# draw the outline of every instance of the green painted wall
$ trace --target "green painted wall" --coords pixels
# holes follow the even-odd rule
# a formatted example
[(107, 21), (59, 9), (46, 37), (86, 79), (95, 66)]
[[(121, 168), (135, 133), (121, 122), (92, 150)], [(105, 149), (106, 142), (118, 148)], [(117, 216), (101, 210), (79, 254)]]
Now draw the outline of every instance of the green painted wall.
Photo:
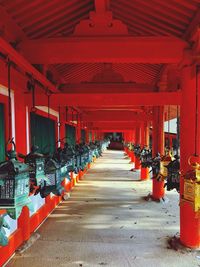
[(66, 142), (71, 145), (75, 145), (76, 143), (76, 128), (73, 126), (67, 124), (65, 127), (65, 130)]
[(40, 150), (38, 150), (42, 153), (43, 151), (44, 153), (47, 152), (53, 153), (55, 150), (56, 145), (55, 125), (55, 121), (39, 115), (32, 113), (31, 112), (31, 117), (30, 121), (31, 127), (31, 144), (39, 146)]

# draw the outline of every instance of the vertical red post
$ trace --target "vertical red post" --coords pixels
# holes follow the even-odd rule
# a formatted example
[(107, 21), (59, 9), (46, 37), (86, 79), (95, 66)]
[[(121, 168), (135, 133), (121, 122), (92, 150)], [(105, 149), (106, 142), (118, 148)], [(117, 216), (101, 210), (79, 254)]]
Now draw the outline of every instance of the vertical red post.
[[(136, 131), (136, 144), (139, 145), (141, 144), (141, 124), (139, 124), (138, 126), (137, 124)], [(137, 157), (135, 157), (135, 169), (139, 170), (140, 168), (141, 170), (141, 166), (140, 159)]]
[[(130, 135), (130, 131), (128, 131), (127, 134), (127, 139), (126, 139), (129, 144), (131, 141)], [(127, 153), (128, 157), (131, 157), (131, 153), (129, 148), (127, 148)]]
[(135, 163), (136, 160), (135, 155), (133, 150), (131, 153), (131, 162), (134, 163)]
[(24, 99), (24, 95), (20, 92), (15, 92), (14, 96), (15, 102), (15, 125), (16, 125), (15, 129), (16, 139), (15, 139), (17, 151), (21, 153), (26, 154), (27, 152), (27, 145), (26, 126), (26, 107)]
[[(152, 147), (153, 157), (158, 153), (160, 153), (162, 156), (164, 153), (164, 107), (158, 106), (153, 108), (153, 130)], [(164, 181), (158, 181), (157, 179), (153, 179), (152, 196), (153, 199), (158, 200), (164, 197), (165, 192), (164, 187)]]
[[(127, 132), (124, 132), (123, 135), (124, 142), (126, 145), (127, 141)], [(128, 153), (128, 149), (125, 145), (124, 150), (126, 154)]]
[(26, 205), (25, 207), (23, 207), (22, 211), (18, 219), (18, 229), (20, 229), (22, 234), (22, 239), (23, 241), (27, 241), (30, 237), (30, 220), (29, 209)]
[[(130, 131), (130, 142), (134, 144), (135, 142), (135, 129), (134, 129)], [(134, 151), (131, 151), (130, 158), (131, 156), (131, 162), (134, 163), (135, 163), (135, 156)]]
[[(145, 121), (143, 129), (142, 140), (141, 139), (142, 146), (150, 147), (149, 146), (149, 124), (146, 122)], [(140, 175), (141, 180), (145, 180), (149, 179), (149, 168), (145, 168), (141, 167), (141, 177)]]
[[(180, 141), (181, 147), (180, 151), (181, 167), (182, 172), (184, 173), (190, 169), (188, 162), (188, 158), (195, 153), (195, 145), (198, 156), (200, 152), (200, 144), (199, 131), (198, 129), (200, 125), (200, 114), (196, 118), (196, 104), (198, 104), (198, 108), (200, 111), (200, 97), (199, 90), (200, 82), (199, 73), (196, 77), (196, 66), (191, 67), (185, 67), (182, 71), (182, 86), (183, 84), (182, 93), (181, 117), (180, 132)], [(180, 187), (180, 196), (181, 200), (180, 205), (180, 239), (183, 244), (188, 247), (195, 248), (200, 248), (200, 219), (199, 212), (195, 212), (191, 203), (186, 202), (182, 201), (184, 190), (184, 180), (181, 176)], [(197, 135), (195, 139), (195, 136), (196, 123), (197, 121)], [(198, 100), (196, 103), (196, 98), (198, 96)], [(198, 89), (198, 94), (196, 93)]]

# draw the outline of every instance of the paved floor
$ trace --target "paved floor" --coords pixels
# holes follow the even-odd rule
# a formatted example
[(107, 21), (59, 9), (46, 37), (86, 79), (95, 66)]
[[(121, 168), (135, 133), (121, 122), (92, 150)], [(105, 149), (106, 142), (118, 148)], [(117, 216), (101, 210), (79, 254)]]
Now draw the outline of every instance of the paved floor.
[(67, 266), (72, 267), (94, 267), (98, 266), (119, 267), (128, 267), (132, 266), (141, 267), (162, 267), (166, 266), (175, 267), (195, 267), (200, 266), (200, 253), (194, 252), (175, 251), (167, 248), (167, 238), (175, 234), (179, 231), (178, 194), (174, 191), (167, 194), (170, 201), (166, 204), (150, 202), (146, 202), (141, 198), (151, 192), (151, 181), (142, 182), (138, 181), (139, 177), (139, 173), (135, 173), (128, 171), (131, 167), (128, 160), (124, 158), (123, 152), (115, 151), (107, 151), (102, 158), (98, 159), (93, 167), (79, 184), (72, 192), (70, 200), (63, 202), (53, 213), (38, 231), (41, 236), (23, 255), (15, 257), (7, 266), (12, 267), (50, 267), (56, 266), (63, 267)]

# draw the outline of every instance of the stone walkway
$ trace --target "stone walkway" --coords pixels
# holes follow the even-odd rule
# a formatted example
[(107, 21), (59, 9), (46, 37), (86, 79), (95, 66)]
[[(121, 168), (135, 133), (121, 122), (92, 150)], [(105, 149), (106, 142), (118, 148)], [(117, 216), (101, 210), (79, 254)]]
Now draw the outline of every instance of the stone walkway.
[(7, 266), (12, 267), (78, 267), (98, 267), (102, 266), (115, 267), (129, 267), (133, 266), (140, 267), (196, 267), (200, 266), (200, 260), (198, 256), (200, 253), (194, 252), (175, 251), (167, 248), (167, 238), (174, 235), (179, 231), (179, 218), (178, 195), (175, 191), (167, 193), (169, 200), (167, 204), (144, 201), (142, 197), (147, 195), (151, 190), (151, 181), (139, 182), (139, 173), (130, 172), (131, 166), (128, 159), (124, 159), (124, 153), (121, 151), (107, 151), (102, 158), (98, 159), (79, 184), (74, 188), (70, 199), (60, 204), (56, 210), (49, 217), (39, 230), (40, 237), (22, 256), (15, 256)]

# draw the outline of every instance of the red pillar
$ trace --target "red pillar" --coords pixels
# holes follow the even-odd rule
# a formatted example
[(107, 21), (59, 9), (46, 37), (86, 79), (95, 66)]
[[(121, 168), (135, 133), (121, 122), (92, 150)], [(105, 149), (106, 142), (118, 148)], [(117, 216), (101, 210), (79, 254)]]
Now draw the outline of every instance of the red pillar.
[[(124, 132), (123, 135), (124, 143), (126, 144), (128, 141), (128, 135), (127, 137), (128, 133), (126, 132)], [(124, 150), (127, 155), (128, 153), (128, 149), (125, 145)]]
[[(140, 145), (141, 143), (141, 124), (139, 124), (136, 129), (136, 144)], [(140, 169), (141, 169), (140, 159), (136, 157), (135, 158), (135, 169), (139, 170)]]
[[(198, 109), (200, 109), (200, 94), (199, 96), (200, 77), (199, 79), (200, 74), (197, 75), (197, 81), (196, 78), (196, 66), (191, 67), (185, 67), (182, 71), (182, 93), (181, 118), (180, 130), (181, 160), (181, 169), (183, 174), (190, 169), (188, 162), (188, 158), (195, 153), (195, 145), (196, 147), (196, 152), (199, 157), (200, 149), (200, 144), (199, 131), (198, 129), (200, 125), (200, 113), (198, 116), (196, 122), (196, 81), (199, 83), (197, 88), (198, 92)], [(186, 246), (194, 248), (200, 247), (200, 219), (199, 212), (195, 212), (192, 203), (183, 200), (184, 186), (184, 180), (181, 176), (180, 187), (180, 196), (181, 200), (180, 205), (180, 239), (182, 243)], [(197, 138), (195, 138), (195, 127), (197, 121)]]
[[(153, 108), (153, 130), (152, 147), (153, 157), (157, 154), (155, 153), (160, 153), (162, 156), (164, 153), (164, 107), (158, 106)], [(158, 200), (164, 197), (165, 192), (164, 187), (164, 181), (157, 181), (157, 179), (153, 179), (152, 196), (153, 199)]]
[[(131, 135), (129, 130), (127, 133), (127, 142), (130, 143), (131, 143)], [(127, 152), (128, 157), (131, 157), (131, 152), (129, 148), (128, 147)]]
[(135, 163), (136, 159), (134, 152), (133, 150), (131, 153), (131, 162), (134, 163)]
[[(128, 131), (128, 141), (129, 143), (133, 143), (134, 145), (135, 141), (135, 129)], [(136, 162), (135, 161), (135, 156), (133, 151), (131, 150), (132, 151), (128, 151), (128, 154), (130, 158), (132, 163)]]
[(27, 147), (26, 142), (27, 144), (26, 127), (26, 107), (24, 99), (24, 95), (20, 92), (15, 92), (14, 96), (15, 102), (15, 126), (16, 124), (15, 131), (16, 137), (15, 141), (16, 143), (16, 147), (17, 151), (23, 154), (26, 154), (27, 152)]
[[(143, 124), (142, 130), (143, 132), (141, 136), (142, 137), (141, 142), (142, 146), (150, 147), (149, 146), (149, 125), (147, 122)], [(149, 179), (149, 168), (145, 168), (141, 167), (141, 177), (140, 175), (141, 180), (145, 180)]]
[[(136, 136), (134, 135), (136, 135), (135, 130), (134, 128), (131, 132), (131, 143), (135, 144), (135, 140)], [(132, 150), (131, 157), (131, 162), (135, 163), (135, 159), (136, 160), (134, 152)]]

